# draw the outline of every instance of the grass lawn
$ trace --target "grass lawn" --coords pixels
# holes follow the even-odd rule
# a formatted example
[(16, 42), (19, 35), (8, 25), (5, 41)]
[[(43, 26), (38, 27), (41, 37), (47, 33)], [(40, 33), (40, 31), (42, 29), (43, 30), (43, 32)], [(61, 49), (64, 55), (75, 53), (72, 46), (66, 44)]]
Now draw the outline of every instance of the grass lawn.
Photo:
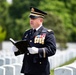
[[(66, 65), (73, 63), (76, 59), (76, 57), (67, 62), (59, 66), (60, 67)], [(54, 69), (53, 68), (50, 72), (52, 73), (49, 75), (54, 75)]]

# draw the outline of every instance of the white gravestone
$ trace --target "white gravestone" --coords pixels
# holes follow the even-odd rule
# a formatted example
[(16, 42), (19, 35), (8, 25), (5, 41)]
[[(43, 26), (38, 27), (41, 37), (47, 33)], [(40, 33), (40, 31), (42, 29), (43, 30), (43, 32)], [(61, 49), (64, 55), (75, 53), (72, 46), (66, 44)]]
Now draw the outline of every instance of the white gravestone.
[(11, 64), (11, 58), (9, 57), (5, 57), (5, 65)]
[(73, 75), (76, 75), (76, 64), (74, 63), (70, 64), (65, 66), (68, 67), (72, 69), (73, 69)]
[(73, 75), (73, 70), (71, 68), (63, 67), (59, 67), (54, 70), (54, 75)]
[(2, 66), (5, 68), (5, 75), (15, 75), (15, 67), (11, 65), (6, 65)]
[(0, 66), (3, 66), (5, 62), (5, 59), (4, 58), (0, 58)]
[(23, 64), (22, 63), (24, 54), (23, 56), (23, 54), (18, 56), (17, 57), (17, 63)]
[(17, 58), (15, 57), (11, 57), (11, 64), (13, 64), (17, 63)]
[(17, 63), (12, 65), (15, 66), (15, 75), (21, 75), (20, 71), (21, 73), (21, 69), (22, 65)]
[(5, 68), (1, 67), (0, 68), (0, 75), (5, 75)]

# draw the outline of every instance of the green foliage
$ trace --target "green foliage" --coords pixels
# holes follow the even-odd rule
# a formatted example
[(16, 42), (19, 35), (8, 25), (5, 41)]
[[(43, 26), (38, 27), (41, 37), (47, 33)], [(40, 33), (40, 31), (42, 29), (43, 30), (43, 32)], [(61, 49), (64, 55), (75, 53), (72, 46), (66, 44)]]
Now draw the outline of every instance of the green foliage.
[[(28, 15), (30, 15), (28, 13), (24, 14), (26, 13), (23, 14), (21, 19), (16, 19), (15, 22), (16, 27), (14, 28), (15, 30), (14, 31), (15, 35), (14, 33), (15, 36), (12, 38), (15, 38), (17, 40), (22, 38), (23, 34), (25, 31), (26, 30), (30, 28)], [(27, 20), (27, 18), (28, 18), (28, 19)], [(18, 33), (18, 31), (19, 31), (19, 32)]]
[(0, 42), (1, 42), (5, 39), (6, 35), (6, 31), (4, 30), (3, 29), (1, 25), (0, 28)]
[(44, 24), (44, 26), (48, 28), (48, 29), (52, 29), (54, 31), (56, 38), (56, 40), (59, 44), (59, 48), (61, 49), (66, 48), (66, 46), (67, 38), (65, 38), (66, 35), (66, 37), (69, 35), (65, 32), (66, 30), (61, 19), (57, 16), (52, 13), (49, 13), (48, 16), (44, 17), (46, 18)]
[(27, 11), (30, 11), (30, 6), (32, 6), (37, 7), (39, 4), (40, 0), (13, 0), (13, 4), (10, 6), (9, 11), (10, 13), (8, 14), (10, 14), (12, 18), (21, 18), (24, 13), (27, 13)]
[[(8, 27), (8, 29), (7, 33), (8, 33), (11, 35), (6, 34), (8, 35), (7, 38), (7, 40), (10, 36), (11, 37), (16, 40), (17, 40), (21, 39), (24, 32), (26, 30), (30, 28), (29, 21), (29, 16), (28, 18), (29, 14), (28, 11), (30, 11), (30, 6), (34, 5), (32, 6), (38, 6), (40, 0), (38, 0), (38, 4), (37, 2), (36, 4), (37, 1), (29, 0), (13, 0), (13, 2), (11, 6), (10, 5), (9, 9), (10, 23), (9, 21), (7, 25), (10, 25), (6, 27)], [(12, 30), (9, 29), (12, 28)], [(10, 33), (9, 32), (10, 30)]]
[[(7, 18), (8, 16), (7, 17), (8, 13), (8, 6), (9, 6), (7, 2), (5, 1), (7, 0), (3, 0), (1, 1), (0, 2), (0, 25), (4, 26)], [(5, 22), (4, 23), (4, 21), (5, 21)]]
[[(75, 42), (76, 42), (76, 37), (75, 33), (76, 35), (75, 29), (76, 31), (76, 21), (75, 23), (76, 19), (76, 15), (75, 17), (76, 13), (76, 1), (74, 0), (54, 0), (56, 1), (50, 0), (43, 0), (45, 1), (41, 1), (39, 7), (39, 8), (44, 10), (48, 12), (50, 12), (58, 16), (62, 21), (63, 25), (65, 29), (65, 31), (68, 36), (64, 38), (68, 38), (68, 41)], [(42, 6), (44, 7), (41, 7)]]
[(40, 9), (45, 11), (48, 12), (48, 16), (46, 18), (48, 19), (45, 19), (45, 24), (44, 22), (45, 27), (49, 28), (54, 30), (57, 42), (58, 42), (62, 45), (60, 46), (64, 46), (67, 47), (62, 43), (66, 43), (67, 41), (76, 42), (76, 0), (53, 0), (55, 1), (51, 0), (43, 0), (45, 1), (39, 0), (13, 0), (13, 3), (12, 4), (8, 4), (6, 0), (1, 0), (0, 3), (0, 25), (2, 25), (2, 27), (6, 29), (7, 32), (6, 39), (7, 40), (11, 37), (16, 40), (17, 40), (21, 39), (22, 35), (23, 35), (24, 31), (30, 28), (29, 22), (29, 18), (28, 17), (30, 13), (29, 14), (30, 8), (29, 10), (30, 6), (41, 8)]
[(71, 9), (70, 7), (71, 13), (71, 19), (73, 27), (73, 28), (70, 38), (71, 36), (70, 41), (76, 42), (76, 1), (75, 0), (71, 0)]
[[(7, 0), (0, 0), (0, 50), (2, 50), (2, 41), (4, 41), (6, 37), (6, 33), (8, 29), (6, 25), (8, 21), (8, 10), (9, 4), (5, 1)], [(7, 29), (7, 30), (6, 31), (6, 29)]]

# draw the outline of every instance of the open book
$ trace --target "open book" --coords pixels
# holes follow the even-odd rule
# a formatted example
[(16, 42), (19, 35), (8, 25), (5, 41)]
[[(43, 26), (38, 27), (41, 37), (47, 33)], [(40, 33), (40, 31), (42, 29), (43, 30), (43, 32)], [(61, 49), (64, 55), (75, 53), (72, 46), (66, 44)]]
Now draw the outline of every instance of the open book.
[(29, 43), (27, 43), (29, 42), (25, 40), (15, 41), (11, 38), (10, 39), (10, 40), (13, 44), (14, 45), (18, 48), (21, 53), (24, 53), (28, 51), (27, 48), (28, 47), (30, 47)]

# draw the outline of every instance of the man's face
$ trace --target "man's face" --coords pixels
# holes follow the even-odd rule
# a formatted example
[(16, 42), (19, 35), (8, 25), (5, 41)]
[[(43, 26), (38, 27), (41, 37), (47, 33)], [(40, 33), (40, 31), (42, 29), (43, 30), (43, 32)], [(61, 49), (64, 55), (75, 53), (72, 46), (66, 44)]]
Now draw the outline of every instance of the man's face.
[(42, 20), (43, 19), (39, 18), (34, 19), (30, 18), (30, 26), (35, 29), (38, 27), (39, 27), (40, 23), (41, 25)]

